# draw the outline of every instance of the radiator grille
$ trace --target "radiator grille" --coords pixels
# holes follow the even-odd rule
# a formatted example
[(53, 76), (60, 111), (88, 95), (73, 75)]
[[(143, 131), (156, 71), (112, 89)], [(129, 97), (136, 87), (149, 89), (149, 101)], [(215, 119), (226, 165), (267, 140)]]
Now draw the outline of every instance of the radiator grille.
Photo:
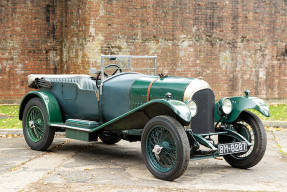
[(193, 132), (193, 133), (198, 134), (203, 134), (211, 132), (215, 132), (214, 125), (214, 115), (215, 99), (213, 91), (210, 89), (204, 89), (197, 92), (193, 95), (192, 99), (196, 102), (198, 109), (196, 116), (191, 119), (191, 123), (190, 125)]

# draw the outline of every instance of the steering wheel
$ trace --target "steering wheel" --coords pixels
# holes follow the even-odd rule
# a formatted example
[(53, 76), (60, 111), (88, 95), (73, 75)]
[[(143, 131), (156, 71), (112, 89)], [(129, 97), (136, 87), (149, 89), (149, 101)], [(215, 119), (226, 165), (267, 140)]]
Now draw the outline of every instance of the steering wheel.
[(117, 65), (116, 64), (112, 64), (107, 66), (104, 68), (104, 70), (111, 67), (117, 67), (117, 69), (113, 72), (111, 76), (116, 74), (118, 70), (119, 72), (120, 70), (120, 74), (122, 72), (121, 68)]
[[(104, 70), (111, 67), (117, 67), (117, 69), (113, 72), (111, 76), (114, 75), (115, 75), (119, 70), (121, 74), (122, 70), (119, 66), (115, 64), (112, 64), (107, 66), (104, 68)], [(101, 77), (101, 71), (98, 71), (96, 74), (96, 85), (98, 89), (100, 85), (98, 83), (99, 80), (101, 80), (100, 75)], [(109, 77), (104, 71), (104, 74), (105, 78)]]

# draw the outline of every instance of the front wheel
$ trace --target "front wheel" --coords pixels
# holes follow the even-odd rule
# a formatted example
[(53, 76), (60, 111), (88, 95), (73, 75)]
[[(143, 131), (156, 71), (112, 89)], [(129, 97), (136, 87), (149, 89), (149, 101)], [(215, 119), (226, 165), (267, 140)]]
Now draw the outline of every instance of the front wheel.
[[(237, 119), (233, 124), (235, 131), (236, 131), (246, 138), (252, 145), (248, 150), (247, 152), (243, 153), (233, 154), (224, 156), (224, 159), (233, 167), (246, 169), (254, 166), (260, 162), (264, 155), (266, 149), (267, 141), (266, 133), (265, 128), (261, 120), (254, 114), (248, 111), (243, 111)], [(220, 140), (222, 141), (226, 140), (226, 137), (221, 137)]]
[(23, 118), (22, 122), (23, 132), (26, 142), (31, 149), (40, 151), (45, 150), (50, 146), (54, 138), (55, 132), (54, 128), (50, 127), (49, 127), (47, 119), (47, 112), (45, 106), (41, 100), (42, 99), (36, 98), (32, 98), (27, 104), (24, 109)]
[(179, 177), (184, 173), (187, 168), (190, 156), (190, 148), (188, 139), (184, 129), (180, 123), (172, 117), (166, 116), (158, 116), (153, 118), (146, 124), (142, 135), (141, 144), (141, 148), (144, 160), (147, 167), (152, 174), (156, 177), (163, 180), (167, 180), (171, 181)]

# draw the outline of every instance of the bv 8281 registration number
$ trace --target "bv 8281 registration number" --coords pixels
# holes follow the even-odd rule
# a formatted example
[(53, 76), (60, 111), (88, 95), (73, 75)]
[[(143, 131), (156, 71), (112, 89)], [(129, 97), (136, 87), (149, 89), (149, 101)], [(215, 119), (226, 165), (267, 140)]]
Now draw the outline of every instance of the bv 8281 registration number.
[(247, 150), (247, 143), (245, 142), (233, 142), (235, 143), (231, 143), (219, 144), (218, 147), (218, 154), (220, 155), (224, 155), (236, 153), (246, 152)]

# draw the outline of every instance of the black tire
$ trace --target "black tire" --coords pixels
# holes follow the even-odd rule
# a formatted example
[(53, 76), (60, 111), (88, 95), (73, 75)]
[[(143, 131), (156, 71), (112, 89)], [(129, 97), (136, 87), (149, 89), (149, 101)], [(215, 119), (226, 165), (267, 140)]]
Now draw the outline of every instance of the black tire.
[(144, 160), (146, 165), (149, 170), (155, 177), (159, 179), (171, 181), (180, 177), (184, 173), (187, 168), (189, 162), (190, 156), (190, 148), (188, 138), (182, 125), (178, 121), (171, 117), (167, 116), (157, 116), (148, 121), (144, 128), (142, 135), (141, 142), (141, 148)]
[(111, 145), (117, 143), (122, 139), (117, 136), (113, 135), (111, 135), (109, 131), (103, 131), (103, 132), (99, 134), (99, 137), (103, 143)]
[(45, 106), (41, 100), (40, 98), (32, 98), (26, 105), (23, 113), (23, 117), (22, 122), (23, 132), (26, 142), (30, 148), (34, 150), (41, 151), (45, 150), (50, 146), (53, 141), (55, 133), (55, 129), (51, 127), (49, 127), (47, 119), (47, 112)]
[(238, 168), (246, 169), (254, 166), (260, 162), (264, 155), (266, 150), (267, 140), (265, 128), (262, 122), (256, 115), (251, 112), (247, 111), (243, 111), (234, 123), (233, 122), (236, 131), (243, 135), (247, 140), (253, 144), (254, 145), (250, 147), (247, 152), (243, 153), (229, 155), (223, 156), (227, 163), (228, 163), (232, 166)]

